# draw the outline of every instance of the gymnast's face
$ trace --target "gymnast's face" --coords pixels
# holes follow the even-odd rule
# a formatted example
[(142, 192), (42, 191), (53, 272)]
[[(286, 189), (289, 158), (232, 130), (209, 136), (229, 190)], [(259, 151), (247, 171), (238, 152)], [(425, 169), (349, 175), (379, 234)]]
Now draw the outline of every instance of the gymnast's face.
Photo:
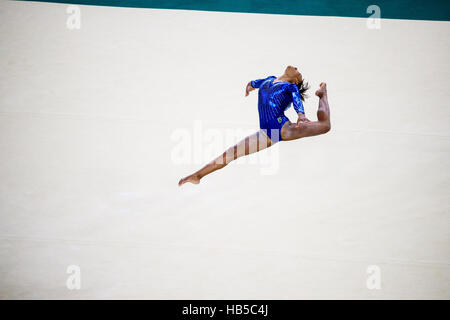
[(295, 81), (295, 83), (299, 83), (303, 80), (302, 77), (301, 73), (299, 72), (297, 68), (289, 65), (289, 66), (286, 67), (285, 73), (287, 76)]

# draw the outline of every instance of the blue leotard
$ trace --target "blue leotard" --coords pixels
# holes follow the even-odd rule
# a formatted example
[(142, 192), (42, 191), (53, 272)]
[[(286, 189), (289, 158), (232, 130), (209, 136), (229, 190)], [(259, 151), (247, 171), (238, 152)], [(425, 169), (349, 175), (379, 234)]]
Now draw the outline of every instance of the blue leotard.
[(290, 105), (292, 103), (295, 110), (298, 114), (300, 112), (304, 114), (304, 110), (300, 93), (296, 84), (287, 82), (280, 82), (272, 83), (277, 78), (274, 76), (270, 76), (264, 79), (253, 80), (250, 83), (253, 88), (259, 88), (258, 103), (258, 108), (260, 123), (260, 127), (274, 143), (282, 140), (281, 135), (281, 129), (285, 122), (289, 120), (284, 114), (284, 112)]

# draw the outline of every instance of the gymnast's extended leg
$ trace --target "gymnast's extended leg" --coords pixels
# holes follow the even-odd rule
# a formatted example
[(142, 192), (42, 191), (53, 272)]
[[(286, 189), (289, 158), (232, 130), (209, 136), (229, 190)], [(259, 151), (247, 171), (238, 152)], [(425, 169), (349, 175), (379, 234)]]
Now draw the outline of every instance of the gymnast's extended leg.
[(265, 133), (261, 131), (259, 131), (241, 140), (239, 143), (228, 149), (222, 154), (199, 170), (192, 174), (180, 180), (178, 184), (180, 186), (187, 182), (198, 184), (201, 178), (215, 171), (223, 168), (232, 161), (242, 156), (243, 156), (260, 151), (269, 147), (273, 144), (271, 140), (267, 137)]

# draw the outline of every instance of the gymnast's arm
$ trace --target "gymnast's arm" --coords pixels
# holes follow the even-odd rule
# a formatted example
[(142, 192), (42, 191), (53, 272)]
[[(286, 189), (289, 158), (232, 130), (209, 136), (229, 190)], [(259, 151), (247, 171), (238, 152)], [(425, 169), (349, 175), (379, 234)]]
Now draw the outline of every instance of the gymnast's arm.
[(248, 83), (246, 87), (246, 92), (245, 96), (248, 96), (250, 92), (257, 88), (259, 88), (264, 82), (270, 78), (277, 78), (273, 76), (269, 76), (269, 77), (261, 79), (253, 80)]
[(304, 109), (300, 93), (296, 85), (292, 85), (291, 87), (293, 107), (297, 113), (298, 116), (297, 125), (302, 122), (310, 122), (310, 120), (306, 118)]

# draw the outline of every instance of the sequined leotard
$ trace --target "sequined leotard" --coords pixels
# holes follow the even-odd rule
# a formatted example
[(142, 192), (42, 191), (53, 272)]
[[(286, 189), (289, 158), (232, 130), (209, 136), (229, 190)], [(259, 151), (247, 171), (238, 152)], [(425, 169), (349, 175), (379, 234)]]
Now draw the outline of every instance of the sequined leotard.
[(260, 127), (274, 143), (282, 140), (281, 135), (281, 129), (285, 122), (289, 120), (284, 114), (284, 112), (290, 105), (292, 103), (295, 110), (298, 114), (300, 112), (304, 114), (304, 110), (300, 93), (296, 84), (287, 82), (272, 82), (277, 78), (274, 76), (270, 76), (264, 79), (259, 79), (251, 81), (250, 83), (253, 88), (259, 88), (258, 103), (258, 108), (260, 123)]

